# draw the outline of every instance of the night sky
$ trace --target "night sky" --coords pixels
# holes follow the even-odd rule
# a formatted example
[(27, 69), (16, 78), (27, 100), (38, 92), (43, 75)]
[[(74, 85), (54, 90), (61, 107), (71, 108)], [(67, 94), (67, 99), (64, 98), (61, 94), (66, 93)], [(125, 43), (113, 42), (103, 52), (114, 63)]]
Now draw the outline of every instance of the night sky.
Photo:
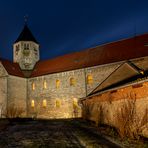
[(36, 39), (40, 43), (40, 47), (41, 59), (47, 59), (51, 58), (68, 53), (83, 50), (87, 48), (102, 44), (113, 41), (119, 40), (125, 38), (131, 37), (139, 34), (148, 33), (148, 0), (1, 0), (0, 3), (0, 57), (12, 60), (12, 46), (15, 41), (22, 30), (24, 25), (24, 16), (28, 14), (28, 25)]

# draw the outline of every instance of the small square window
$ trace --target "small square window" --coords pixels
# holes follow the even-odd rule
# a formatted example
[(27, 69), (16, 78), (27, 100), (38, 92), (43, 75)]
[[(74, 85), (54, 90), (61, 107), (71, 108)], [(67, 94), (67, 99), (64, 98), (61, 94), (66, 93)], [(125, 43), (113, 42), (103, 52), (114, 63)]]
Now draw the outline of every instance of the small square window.
[(31, 107), (34, 108), (35, 107), (35, 103), (33, 99), (31, 102)]
[(45, 98), (43, 101), (43, 104), (42, 104), (45, 109), (47, 105), (47, 102)]

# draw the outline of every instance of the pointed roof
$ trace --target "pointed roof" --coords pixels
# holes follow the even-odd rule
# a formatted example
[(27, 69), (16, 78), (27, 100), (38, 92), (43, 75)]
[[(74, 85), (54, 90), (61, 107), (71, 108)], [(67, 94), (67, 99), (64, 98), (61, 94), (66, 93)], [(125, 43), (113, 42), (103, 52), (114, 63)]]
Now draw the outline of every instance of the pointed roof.
[(35, 38), (30, 30), (26, 24), (25, 25), (22, 31), (19, 36), (15, 42), (16, 43), (20, 41), (32, 41), (38, 44), (37, 40)]

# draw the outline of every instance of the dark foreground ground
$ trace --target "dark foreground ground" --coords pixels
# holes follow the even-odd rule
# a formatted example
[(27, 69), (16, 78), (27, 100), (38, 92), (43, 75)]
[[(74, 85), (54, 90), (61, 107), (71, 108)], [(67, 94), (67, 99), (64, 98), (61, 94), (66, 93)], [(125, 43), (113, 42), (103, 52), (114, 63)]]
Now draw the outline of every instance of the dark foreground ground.
[(70, 147), (71, 148), (81, 148), (85, 147), (90, 148), (115, 148), (124, 147), (120, 144), (116, 143), (105, 136), (101, 135), (97, 130), (97, 129), (90, 124), (82, 120), (78, 119), (72, 120), (74, 119), (68, 120), (40, 120), (18, 121), (12, 121), (4, 128), (0, 130), (0, 148), (66, 148)]

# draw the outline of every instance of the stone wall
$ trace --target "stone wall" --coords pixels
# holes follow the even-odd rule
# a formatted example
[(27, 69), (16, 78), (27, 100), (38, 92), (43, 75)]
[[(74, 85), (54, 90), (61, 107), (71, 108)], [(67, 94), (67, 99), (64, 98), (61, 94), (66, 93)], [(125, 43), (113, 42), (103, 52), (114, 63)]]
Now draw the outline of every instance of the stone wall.
[(22, 109), (23, 111), (23, 112), (22, 116), (26, 116), (27, 108), (26, 104), (27, 98), (27, 80), (24, 78), (22, 78), (14, 76), (9, 75), (8, 80), (8, 107), (10, 106), (14, 106), (19, 109)]
[[(82, 99), (83, 109), (83, 118), (93, 121), (97, 124), (100, 122), (104, 124), (108, 124), (112, 126), (118, 126), (117, 123), (117, 118), (119, 114), (118, 114), (123, 108), (123, 106), (128, 105), (129, 101), (133, 100), (137, 100), (135, 102), (135, 110), (136, 115), (140, 122), (148, 110), (148, 81), (144, 81), (146, 82), (137, 82), (132, 84), (128, 86), (123, 87), (113, 90), (107, 91), (103, 93), (97, 94), (93, 96), (91, 96), (83, 100)], [(145, 128), (143, 135), (148, 136), (148, 128)], [(147, 124), (148, 122), (148, 116), (144, 119), (147, 120)], [(100, 112), (100, 107), (101, 109), (101, 115)]]
[(0, 61), (0, 117), (4, 117), (6, 111), (7, 103), (7, 79), (8, 75), (6, 71)]
[[(86, 96), (85, 83), (84, 84), (85, 80), (84, 69), (79, 69), (81, 70), (77, 70), (52, 74), (39, 77), (32, 78), (28, 80), (28, 95), (29, 93), (28, 106), (30, 116), (36, 116), (39, 118), (70, 118), (75, 116), (80, 117), (81, 115), (80, 107), (77, 103), (77, 100), (82, 97)], [(46, 107), (43, 106), (43, 100), (46, 100)], [(34, 107), (31, 107), (31, 104), (33, 100), (34, 102)], [(73, 79), (73, 83), (72, 85), (70, 81), (72, 77)], [(44, 83), (46, 83), (46, 88), (44, 88)], [(35, 86), (34, 90), (32, 89), (33, 85)]]

